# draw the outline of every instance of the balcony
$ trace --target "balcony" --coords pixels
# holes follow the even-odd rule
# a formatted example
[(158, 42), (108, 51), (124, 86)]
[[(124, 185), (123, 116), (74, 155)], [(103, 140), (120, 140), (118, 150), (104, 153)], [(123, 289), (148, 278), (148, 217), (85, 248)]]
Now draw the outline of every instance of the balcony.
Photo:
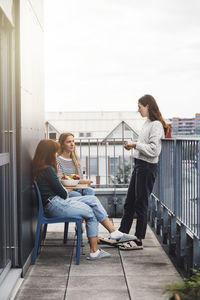
[[(168, 300), (168, 294), (162, 294), (165, 286), (172, 282), (181, 280), (180, 276), (165, 252), (148, 225), (147, 234), (144, 244), (144, 249), (140, 251), (121, 251), (117, 248), (106, 245), (101, 245), (101, 248), (109, 252), (113, 257), (100, 261), (88, 261), (86, 258), (89, 252), (89, 246), (85, 234), (83, 234), (83, 241), (84, 247), (82, 248), (80, 265), (75, 265), (74, 226), (70, 225), (70, 234), (68, 244), (64, 245), (62, 240), (63, 236), (63, 224), (50, 226), (48, 231), (47, 238), (41, 249), (35, 265), (30, 267), (14, 300), (35, 300), (33, 299), (58, 300), (99, 300), (103, 299), (110, 300), (118, 299), (123, 300), (147, 300), (151, 299), (158, 300)], [(101, 225), (98, 232), (102, 236), (107, 236), (107, 234)], [(114, 218), (113, 223), (117, 228), (119, 225), (120, 219)]]
[[(116, 248), (103, 245), (107, 251), (113, 255), (112, 259), (107, 261), (91, 263), (86, 260), (88, 249), (87, 239), (84, 235), (80, 266), (75, 266), (74, 233), (74, 227), (70, 228), (70, 237), (67, 246), (62, 244), (63, 227), (50, 227), (46, 240), (43, 244), (35, 266), (31, 266), (17, 295), (16, 300), (35, 299), (34, 297), (45, 299), (57, 299), (99, 299), (103, 297), (107, 299), (168, 299), (168, 295), (162, 295), (162, 291), (165, 285), (173, 281), (182, 280), (174, 266), (183, 274), (189, 275), (192, 267), (198, 269), (200, 265), (200, 202), (200, 176), (199, 172), (200, 160), (200, 139), (164, 139), (159, 165), (159, 169), (153, 192), (149, 200), (149, 223), (143, 251), (120, 251)], [(95, 193), (106, 208), (114, 224), (118, 227), (123, 209), (124, 200), (128, 186), (128, 179), (132, 170), (132, 153), (124, 150), (122, 141), (114, 139), (109, 141), (91, 140), (77, 140), (76, 144), (83, 168), (87, 176), (94, 180)], [(104, 230), (100, 225), (100, 235), (108, 236)], [(134, 233), (134, 224), (130, 232)], [(126, 164), (130, 168), (125, 168)], [(173, 260), (173, 265), (169, 257)]]

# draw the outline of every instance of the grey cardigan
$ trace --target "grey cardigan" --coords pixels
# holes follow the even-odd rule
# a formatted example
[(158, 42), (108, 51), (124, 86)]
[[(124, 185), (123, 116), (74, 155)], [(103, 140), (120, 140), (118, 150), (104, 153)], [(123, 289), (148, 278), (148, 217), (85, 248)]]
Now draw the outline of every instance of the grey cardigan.
[(165, 136), (163, 127), (160, 121), (151, 121), (147, 119), (144, 124), (138, 137), (137, 143), (134, 152), (134, 157), (148, 162), (151, 163), (157, 163), (158, 161), (161, 150), (161, 141)]

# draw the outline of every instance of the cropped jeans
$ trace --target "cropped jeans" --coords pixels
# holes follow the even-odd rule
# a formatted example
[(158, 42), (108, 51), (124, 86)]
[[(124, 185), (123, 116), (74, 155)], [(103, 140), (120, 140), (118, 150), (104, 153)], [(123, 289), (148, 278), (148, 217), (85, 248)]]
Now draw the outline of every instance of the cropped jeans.
[(92, 195), (92, 197), (95, 193), (93, 188), (89, 187), (87, 189), (83, 189), (73, 190), (69, 193), (69, 197), (76, 197), (81, 196)]
[(75, 197), (64, 199), (58, 196), (56, 196), (50, 200), (50, 205), (46, 208), (44, 208), (44, 212), (47, 217), (80, 217), (86, 219), (86, 229), (88, 237), (94, 237), (98, 236), (98, 222), (102, 223), (108, 216), (107, 213), (100, 202), (97, 197), (93, 196), (83, 196)]

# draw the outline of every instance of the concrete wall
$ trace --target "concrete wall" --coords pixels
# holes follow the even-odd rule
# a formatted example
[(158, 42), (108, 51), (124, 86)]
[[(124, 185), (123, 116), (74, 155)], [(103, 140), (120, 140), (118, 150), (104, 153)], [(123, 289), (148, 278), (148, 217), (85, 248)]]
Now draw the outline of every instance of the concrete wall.
[(117, 189), (109, 188), (98, 188), (96, 189), (95, 190), (95, 194), (102, 204), (106, 210), (110, 218), (111, 217), (122, 217), (123, 213), (123, 208), (127, 192), (127, 188), (115, 188)]
[(39, 0), (21, 0), (19, 3), (19, 14), (20, 18), (19, 23), (20, 47), (20, 65), (19, 63), (20, 82), (18, 116), (18, 130), (19, 136), (18, 149), (19, 181), (19, 199), (20, 203), (19, 207), (20, 219), (20, 253), (21, 265), (24, 265), (31, 252), (33, 247), (34, 237), (35, 223), (34, 221), (35, 217), (33, 212), (34, 210), (35, 203), (32, 203), (31, 191), (32, 187), (31, 168), (31, 161), (36, 147), (40, 139), (44, 139), (44, 74), (43, 51), (44, 28), (43, 27), (43, 1)]

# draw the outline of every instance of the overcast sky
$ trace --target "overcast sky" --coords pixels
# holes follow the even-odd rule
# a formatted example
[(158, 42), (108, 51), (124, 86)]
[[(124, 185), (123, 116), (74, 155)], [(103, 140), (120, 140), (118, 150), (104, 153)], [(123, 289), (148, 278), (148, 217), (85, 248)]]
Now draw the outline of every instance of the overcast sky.
[(194, 117), (196, 112), (200, 113), (200, 0), (45, 0), (45, 107), (47, 111), (129, 110), (137, 110), (137, 99), (147, 93), (155, 97), (162, 113), (165, 118), (176, 116), (181, 117)]

